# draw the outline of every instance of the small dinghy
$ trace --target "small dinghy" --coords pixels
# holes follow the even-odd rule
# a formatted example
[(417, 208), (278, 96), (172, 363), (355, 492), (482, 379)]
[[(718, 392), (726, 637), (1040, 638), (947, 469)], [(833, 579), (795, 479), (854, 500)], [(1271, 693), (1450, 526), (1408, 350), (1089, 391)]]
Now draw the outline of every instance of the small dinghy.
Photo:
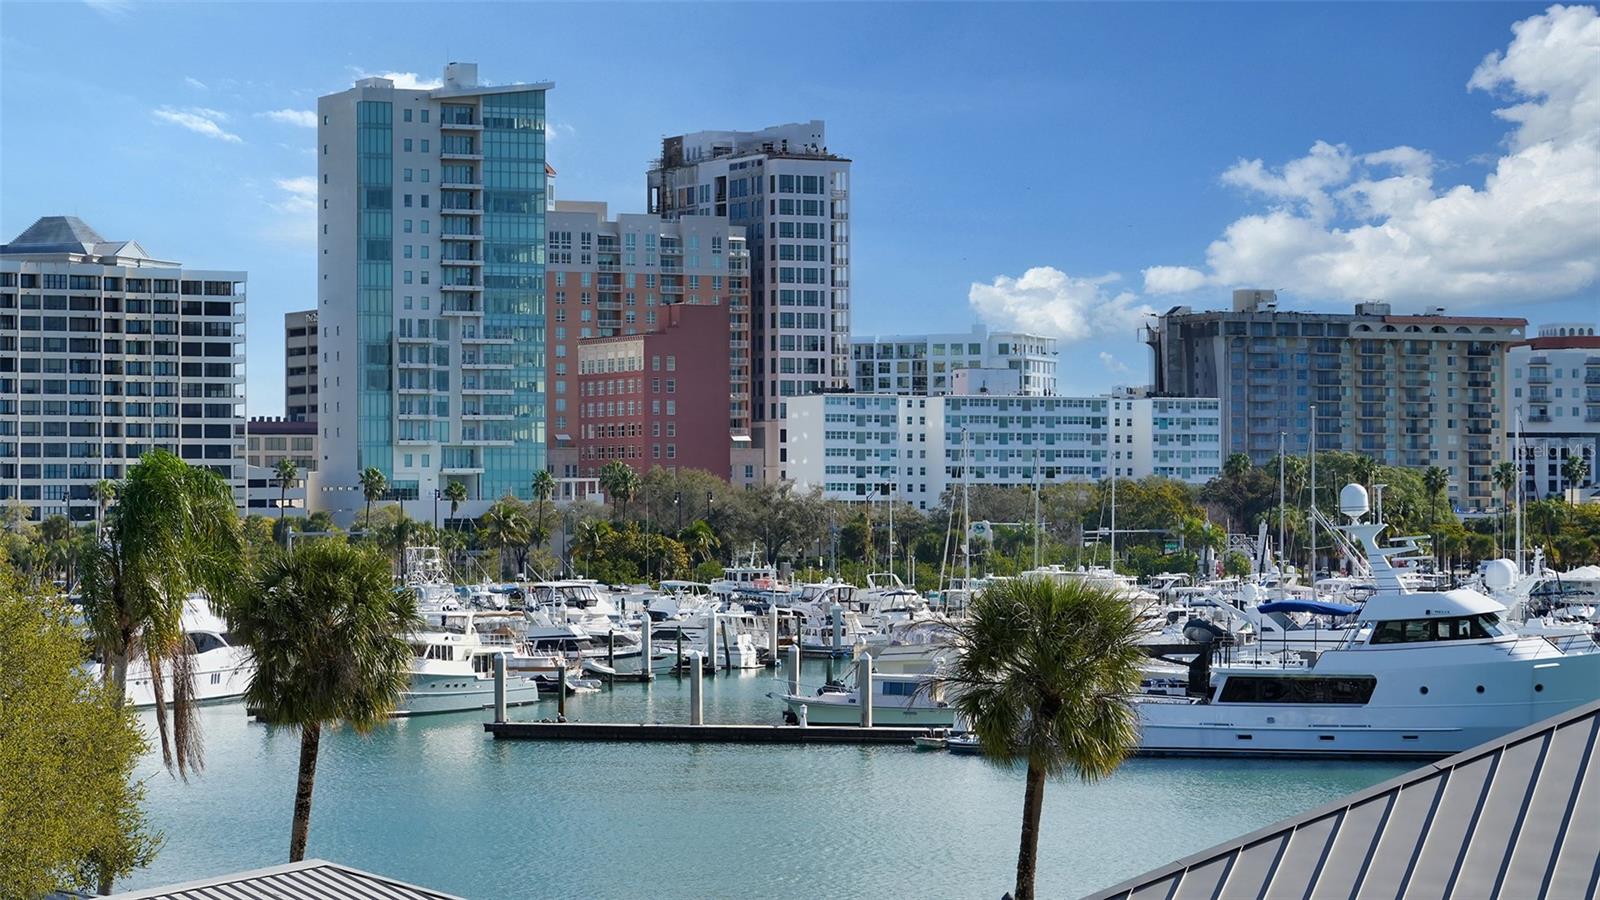
[(960, 755), (979, 755), (983, 751), (976, 735), (972, 733), (966, 733), (949, 737), (946, 742), (947, 749), (950, 753)]
[(947, 746), (949, 735), (947, 729), (931, 729), (927, 734), (914, 736), (913, 741), (918, 750), (944, 750)]

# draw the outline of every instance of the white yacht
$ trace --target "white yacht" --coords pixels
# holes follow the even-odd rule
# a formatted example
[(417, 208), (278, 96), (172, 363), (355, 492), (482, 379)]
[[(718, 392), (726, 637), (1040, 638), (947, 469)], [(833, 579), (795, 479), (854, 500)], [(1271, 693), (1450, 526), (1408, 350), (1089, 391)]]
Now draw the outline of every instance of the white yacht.
[[(248, 648), (234, 644), (226, 622), (212, 611), (207, 600), (197, 593), (186, 600), (182, 622), (192, 676), (193, 697), (200, 703), (221, 702), (238, 699), (248, 688), (255, 666)], [(139, 655), (129, 661), (125, 687), (127, 702), (135, 708), (155, 706), (154, 686), (147, 658)], [(173, 673), (164, 665), (162, 676), (164, 701), (170, 704), (173, 696)], [(90, 670), (98, 677), (100, 673), (98, 664), (93, 664)]]
[(1544, 637), (1519, 635), (1500, 621), (1506, 606), (1474, 590), (1414, 591), (1406, 587), (1389, 558), (1410, 548), (1378, 546), (1382, 523), (1362, 523), (1368, 508), (1365, 488), (1350, 484), (1340, 493), (1340, 508), (1354, 522), (1343, 529), (1359, 541), (1372, 567), (1376, 590), (1357, 615), (1357, 629), (1302, 670), (1222, 670), (1191, 691), (1193, 698), (1138, 698), (1142, 732), (1140, 748), (1144, 752), (1207, 755), (1345, 756), (1441, 756), (1457, 752), (1600, 697), (1600, 653), (1568, 653)]
[[(943, 698), (932, 673), (874, 673), (872, 677), (873, 725), (878, 726), (919, 726), (948, 728), (954, 725), (956, 711)], [(858, 725), (861, 720), (860, 693), (858, 688), (830, 684), (813, 695), (783, 693), (770, 695), (785, 703), (785, 721), (798, 722), (803, 714), (807, 725)]]
[(723, 577), (710, 583), (709, 588), (717, 597), (727, 600), (759, 595), (771, 592), (783, 593), (787, 588), (779, 579), (777, 571), (770, 563), (757, 563), (758, 550), (753, 545), (746, 561), (742, 564), (737, 561), (724, 569)]
[[(465, 611), (439, 611), (424, 614), (425, 627), (410, 634), (407, 638), (415, 653), (409, 686), (402, 694), (393, 715), (400, 717), (422, 714), (476, 710), (494, 706), (495, 696), (493, 657), (512, 655), (512, 648), (502, 644), (485, 642), (473, 624), (473, 613)], [(506, 695), (508, 705), (522, 705), (539, 700), (538, 682), (531, 674), (510, 672), (508, 664)]]

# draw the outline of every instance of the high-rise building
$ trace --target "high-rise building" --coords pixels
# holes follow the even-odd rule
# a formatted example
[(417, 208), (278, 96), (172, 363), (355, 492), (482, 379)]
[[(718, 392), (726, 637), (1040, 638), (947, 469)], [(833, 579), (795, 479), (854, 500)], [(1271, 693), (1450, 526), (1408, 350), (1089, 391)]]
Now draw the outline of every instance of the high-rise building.
[(1526, 319), (1511, 317), (1450, 316), (1441, 307), (1420, 315), (1394, 315), (1388, 303), (1358, 303), (1353, 314), (1280, 311), (1274, 291), (1238, 290), (1231, 311), (1196, 312), (1180, 305), (1161, 316), (1145, 335), (1154, 352), (1154, 393), (1167, 396), (1214, 397), (1221, 401), (1223, 453), (1246, 453), (1258, 464), (1277, 455), (1282, 434), (1292, 455), (1309, 452), (1314, 405), (1316, 448), (1362, 453), (1386, 465), (1413, 467), (1440, 466), (1449, 473), (1449, 497), (1460, 506), (1483, 507), (1496, 495), (1489, 470), (1506, 455), (1506, 348), (1524, 338)]
[(1057, 341), (1051, 337), (1015, 332), (992, 332), (980, 324), (967, 333), (912, 335), (877, 337), (855, 337), (852, 341), (853, 388), (858, 392), (909, 394), (935, 396), (952, 393), (954, 372), (970, 369), (1016, 371), (1018, 386), (1012, 393), (1040, 396), (1056, 394)]
[[(727, 358), (724, 384), (702, 386), (728, 393), (728, 414), (722, 437), (750, 433), (750, 267), (744, 227), (729, 226), (724, 216), (695, 216), (671, 221), (645, 214), (623, 214), (609, 220), (604, 202), (559, 201), (548, 215), (546, 287), (549, 315), (547, 343), (550, 396), (549, 448), (552, 471), (560, 477), (574, 477), (593, 468), (573, 453), (579, 433), (578, 403), (579, 345), (583, 340), (645, 334), (665, 329), (669, 307), (680, 304), (722, 307), (724, 314), (716, 317), (693, 316), (682, 327), (717, 327), (719, 333), (705, 336), (705, 351)], [(714, 469), (726, 472), (726, 459)]]
[[(1600, 350), (1600, 334), (1594, 323), (1558, 323), (1539, 327), (1538, 335), (1509, 349), (1507, 365), (1510, 373), (1511, 399), (1505, 427), (1511, 436), (1521, 432), (1525, 498), (1561, 496), (1565, 490), (1595, 484), (1600, 477)], [(1569, 484), (1563, 471), (1567, 459), (1573, 455), (1587, 460), (1589, 473), (1583, 484)]]
[(680, 303), (663, 307), (657, 325), (648, 332), (583, 340), (578, 347), (575, 407), (578, 417), (577, 451), (581, 477), (595, 477), (606, 463), (617, 459), (643, 473), (654, 467), (701, 469), (728, 479), (731, 471), (732, 435), (728, 427), (730, 362), (725, 349), (729, 308), (723, 305)]
[[(648, 172), (648, 212), (671, 220), (695, 216), (725, 216), (732, 225), (746, 227), (751, 254), (754, 355), (752, 410), (757, 435), (770, 464), (776, 464), (777, 428), (787, 399), (850, 386), (850, 299), (849, 160), (829, 151), (822, 120), (751, 131), (705, 131), (665, 138), (661, 156)], [(781, 466), (770, 465), (770, 477), (781, 477)]]
[(963, 484), (1017, 486), (1159, 475), (1198, 484), (1217, 476), (1221, 465), (1218, 401), (1204, 398), (1165, 398), (1123, 395), (1080, 397), (1004, 395), (944, 395), (835, 393), (791, 400), (785, 424), (785, 468), (800, 488), (820, 487), (829, 499), (853, 501), (882, 498), (885, 486), (894, 496), (925, 510), (938, 505), (945, 492)]
[(450, 63), (439, 88), (412, 90), (383, 78), (363, 78), (350, 90), (320, 98), (318, 105), (320, 386), (318, 417), (321, 488), (312, 505), (350, 515), (361, 505), (358, 474), (372, 466), (386, 474), (392, 499), (405, 501), (412, 515), (430, 516), (435, 491), (456, 480), (469, 490), (461, 515), (476, 515), (503, 494), (530, 497), (532, 473), (545, 467), (545, 95), (552, 84), (479, 84), (475, 64)]
[(135, 240), (108, 241), (75, 216), (43, 217), (0, 250), (0, 501), (20, 500), (39, 518), (60, 513), (75, 521), (94, 520), (99, 508), (92, 489), (99, 479), (118, 479), (145, 453), (159, 447), (221, 475), (233, 488), (238, 505), (245, 504), (244, 335), (246, 274), (242, 271), (197, 270), (151, 257)]
[(319, 378), (317, 310), (289, 312), (285, 314), (285, 418), (291, 421), (316, 422)]

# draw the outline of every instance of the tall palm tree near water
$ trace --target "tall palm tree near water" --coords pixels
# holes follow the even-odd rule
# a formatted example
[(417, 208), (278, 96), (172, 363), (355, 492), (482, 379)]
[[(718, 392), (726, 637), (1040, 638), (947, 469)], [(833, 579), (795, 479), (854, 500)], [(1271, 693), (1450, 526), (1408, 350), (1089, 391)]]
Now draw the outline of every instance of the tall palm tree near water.
[(449, 481), (443, 493), (444, 497), (450, 502), (450, 516), (453, 521), (456, 517), (460, 504), (468, 498), (468, 492), (464, 483), (459, 481)]
[(1427, 496), (1429, 515), (1429, 528), (1436, 568), (1441, 564), (1440, 542), (1436, 527), (1436, 520), (1438, 503), (1448, 486), (1448, 474), (1442, 467), (1430, 466), (1423, 473), (1422, 480)]
[(480, 528), (484, 541), (498, 550), (497, 559), (499, 563), (495, 574), (497, 578), (504, 572), (504, 559), (507, 550), (523, 550), (519, 560), (525, 557), (530, 531), (530, 524), (522, 504), (509, 495), (495, 502), (480, 520)]
[(386, 720), (409, 681), (412, 652), (406, 638), (417, 614), (412, 593), (393, 591), (389, 563), (377, 548), (330, 537), (300, 542), (291, 553), (278, 553), (265, 562), (256, 582), (237, 605), (232, 620), (233, 633), (251, 648), (256, 666), (245, 699), (263, 722), (300, 731), (300, 755), (290, 840), (290, 862), (300, 862), (305, 855), (319, 747), (324, 727), (343, 722), (363, 734)]
[(1510, 461), (1502, 461), (1494, 466), (1491, 470), (1491, 478), (1495, 485), (1501, 490), (1503, 500), (1500, 518), (1500, 525), (1502, 553), (1504, 549), (1506, 530), (1506, 513), (1510, 505), (1511, 494), (1516, 485), (1518, 477), (1517, 469), (1514, 463)]
[[(217, 611), (227, 613), (244, 571), (244, 543), (230, 487), (213, 472), (190, 466), (171, 453), (156, 449), (128, 470), (116, 504), (108, 513), (102, 537), (84, 553), (80, 564), (86, 620), (93, 640), (103, 659), (119, 703), (124, 701), (128, 664), (137, 653), (147, 661), (154, 689), (156, 717), (165, 764), (183, 776), (204, 764), (201, 737), (194, 720), (195, 706), (191, 664), (182, 627), (183, 610), (191, 592), (204, 591)], [(172, 694), (169, 708), (163, 677), (171, 676)]]
[(280, 488), (279, 520), (282, 521), (286, 504), (287, 489), (297, 481), (299, 476), (299, 468), (292, 459), (283, 458), (275, 465), (273, 479)]
[(938, 679), (953, 706), (975, 731), (985, 758), (1001, 768), (1026, 768), (1026, 783), (1014, 900), (1034, 900), (1040, 820), (1046, 779), (1071, 774), (1088, 783), (1109, 776), (1138, 744), (1138, 717), (1130, 700), (1138, 691), (1145, 655), (1140, 647), (1137, 611), (1113, 592), (1078, 582), (1059, 583), (1044, 579), (1028, 578), (1002, 582), (980, 594), (971, 604), (967, 619), (955, 626), (960, 654), (952, 671)]
[(381, 470), (374, 466), (370, 466), (360, 472), (359, 479), (366, 505), (366, 518), (370, 521), (372, 503), (382, 498), (387, 492), (387, 482), (386, 477)]
[(603, 490), (613, 501), (613, 517), (618, 519), (626, 513), (627, 504), (637, 495), (642, 486), (642, 480), (634, 469), (621, 461), (613, 460), (601, 468), (598, 477)]
[(115, 498), (118, 490), (116, 482), (106, 479), (101, 479), (92, 486), (91, 493), (97, 502), (96, 515), (96, 527), (97, 533), (102, 526), (108, 508)]
[(531, 485), (536, 512), (535, 530), (541, 533), (544, 529), (545, 504), (549, 503), (553, 497), (557, 487), (555, 479), (550, 470), (542, 469), (534, 474)]

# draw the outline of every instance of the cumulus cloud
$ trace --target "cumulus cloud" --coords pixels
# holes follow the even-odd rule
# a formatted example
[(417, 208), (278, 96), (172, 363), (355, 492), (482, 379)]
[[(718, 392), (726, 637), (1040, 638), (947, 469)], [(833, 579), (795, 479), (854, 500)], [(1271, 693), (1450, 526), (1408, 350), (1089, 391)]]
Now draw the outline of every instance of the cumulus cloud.
[(277, 242), (301, 243), (315, 240), (318, 183), (315, 177), (309, 175), (274, 179), (275, 192), (261, 199), (272, 214), (261, 216), (260, 232), (263, 237)]
[(286, 108), (259, 113), (258, 115), (276, 122), (302, 127), (313, 128), (317, 126), (317, 115), (311, 110), (298, 110)]
[(1114, 273), (1093, 277), (1073, 277), (1055, 267), (1031, 267), (1019, 277), (999, 276), (987, 284), (973, 283), (969, 290), (969, 303), (984, 320), (995, 326), (1056, 336), (1067, 341), (1077, 341), (1103, 335), (1131, 336), (1134, 330), (1153, 310), (1133, 293), (1125, 290), (1113, 292), (1111, 288), (1121, 277)]
[(1146, 292), (1172, 293), (1204, 286), (1272, 285), (1310, 297), (1333, 299), (1382, 298), (1413, 306), (1444, 300), (1458, 306), (1564, 296), (1594, 284), (1600, 275), (1600, 90), (1600, 18), (1593, 7), (1554, 7), (1513, 25), (1510, 45), (1485, 57), (1471, 74), (1466, 88), (1488, 92), (1506, 103), (1493, 114), (1513, 126), (1483, 183), (1441, 188), (1434, 183), (1435, 160), (1427, 151), (1402, 145), (1360, 154), (1344, 144), (1318, 140), (1304, 156), (1274, 167), (1259, 159), (1242, 159), (1220, 175), (1223, 183), (1262, 200), (1264, 208), (1234, 221), (1205, 250), (1205, 267), (1157, 265), (1144, 270)]
[(1106, 370), (1115, 374), (1126, 374), (1131, 372), (1131, 368), (1109, 352), (1101, 351), (1098, 355), (1099, 360)]
[(363, 72), (358, 73), (357, 78), (367, 78), (376, 77), (388, 79), (394, 81), (396, 89), (417, 90), (435, 90), (443, 85), (442, 79), (425, 79), (415, 73), (390, 71), (381, 73)]
[(186, 76), (184, 80), (189, 87), (199, 90), (207, 90), (208, 86), (203, 82), (193, 77)]
[(115, 19), (123, 18), (130, 12), (132, 5), (131, 0), (84, 0), (85, 4), (98, 13), (108, 18)]
[(243, 143), (238, 135), (224, 129), (221, 124), (228, 119), (227, 113), (202, 107), (189, 107), (180, 109), (164, 106), (151, 112), (156, 119), (174, 124), (210, 138), (232, 143)]

